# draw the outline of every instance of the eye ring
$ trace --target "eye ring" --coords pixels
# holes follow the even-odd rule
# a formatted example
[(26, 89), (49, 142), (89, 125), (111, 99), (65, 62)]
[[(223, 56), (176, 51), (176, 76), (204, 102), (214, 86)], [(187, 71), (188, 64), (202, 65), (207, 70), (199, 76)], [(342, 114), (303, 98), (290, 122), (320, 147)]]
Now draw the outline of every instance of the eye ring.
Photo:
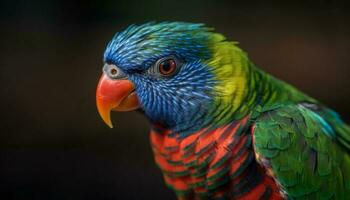
[(155, 63), (154, 70), (158, 75), (165, 77), (170, 77), (174, 75), (178, 72), (180, 68), (180, 64), (181, 64), (178, 59), (172, 56), (168, 56), (170, 57), (165, 57), (160, 59)]
[(113, 79), (121, 79), (126, 78), (126, 74), (120, 69), (115, 65), (111, 64), (105, 64), (103, 68), (104, 73), (110, 78)]

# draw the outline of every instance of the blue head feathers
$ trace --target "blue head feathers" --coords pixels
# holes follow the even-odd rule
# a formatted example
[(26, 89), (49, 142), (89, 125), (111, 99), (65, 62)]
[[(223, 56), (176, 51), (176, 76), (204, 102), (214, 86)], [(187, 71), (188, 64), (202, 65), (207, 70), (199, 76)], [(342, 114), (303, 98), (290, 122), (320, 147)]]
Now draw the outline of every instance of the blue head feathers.
[[(169, 23), (149, 23), (138, 26), (132, 25), (125, 30), (116, 34), (107, 46), (104, 55), (104, 62), (115, 65), (126, 74), (127, 78), (134, 83), (136, 92), (138, 96), (141, 106), (148, 118), (155, 123), (162, 123), (176, 131), (180, 131), (196, 129), (203, 124), (204, 117), (208, 111), (208, 105), (212, 100), (211, 94), (214, 83), (214, 76), (209, 67), (203, 62), (211, 57), (211, 52), (209, 46), (209, 42), (211, 34), (210, 30), (201, 24), (197, 24), (174, 22)], [(170, 75), (161, 73), (175, 66), (177, 68)]]

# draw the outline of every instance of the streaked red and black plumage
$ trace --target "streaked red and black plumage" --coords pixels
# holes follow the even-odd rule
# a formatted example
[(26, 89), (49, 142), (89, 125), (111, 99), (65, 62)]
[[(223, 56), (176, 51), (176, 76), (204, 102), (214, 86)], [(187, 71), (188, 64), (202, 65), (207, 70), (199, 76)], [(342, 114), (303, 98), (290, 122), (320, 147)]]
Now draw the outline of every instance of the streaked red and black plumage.
[(273, 178), (269, 176), (264, 168), (259, 165), (255, 159), (255, 153), (252, 144), (252, 125), (247, 117), (240, 121), (236, 121), (221, 127), (213, 129), (209, 128), (201, 130), (187, 137), (179, 139), (170, 130), (164, 129), (160, 126), (153, 126), (151, 133), (151, 142), (155, 157), (156, 162), (163, 172), (166, 183), (171, 188), (180, 196), (186, 197), (198, 195), (204, 198), (212, 197), (215, 198), (223, 198), (229, 196), (236, 199), (282, 199), (280, 191)]

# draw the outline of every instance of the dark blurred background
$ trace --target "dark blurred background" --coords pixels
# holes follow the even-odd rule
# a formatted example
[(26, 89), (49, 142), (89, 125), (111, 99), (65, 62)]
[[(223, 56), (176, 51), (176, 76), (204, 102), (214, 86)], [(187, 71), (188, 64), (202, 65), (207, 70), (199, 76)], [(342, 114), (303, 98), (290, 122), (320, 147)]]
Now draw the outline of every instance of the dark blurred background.
[(81, 1), (56, 0), (46, 1), (6, 1), (2, 0), (0, 4), (0, 104), (0, 199), (28, 200), (98, 199), (175, 199), (174, 195), (165, 186), (160, 172), (154, 164), (151, 150), (148, 140), (148, 121), (138, 113), (113, 113), (115, 128), (110, 130), (98, 116), (95, 106), (95, 90), (102, 66), (102, 54), (107, 43), (116, 32), (133, 23), (138, 24), (152, 20), (160, 21), (173, 20), (205, 23), (223, 33), (231, 40), (239, 41), (241, 47), (247, 51), (254, 62), (270, 73), (293, 84), (341, 113), (346, 121), (350, 122), (350, 75), (350, 24), (347, 6), (344, 1), (320, 0), (316, 1), (306, 0), (268, 2), (264, 1), (252, 2), (215, 0), (209, 1), (197, 0), (175, 1), (137, 1), (133, 0)]

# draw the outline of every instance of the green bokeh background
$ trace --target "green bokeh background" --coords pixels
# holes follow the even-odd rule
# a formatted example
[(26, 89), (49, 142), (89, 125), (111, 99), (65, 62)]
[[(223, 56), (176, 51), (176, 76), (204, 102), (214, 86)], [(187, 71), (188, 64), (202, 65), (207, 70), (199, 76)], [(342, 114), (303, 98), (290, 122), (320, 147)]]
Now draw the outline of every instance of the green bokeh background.
[(174, 195), (165, 187), (160, 172), (155, 166), (148, 140), (148, 124), (146, 119), (138, 113), (113, 113), (114, 129), (110, 129), (101, 122), (95, 107), (95, 90), (102, 66), (102, 54), (107, 43), (115, 33), (133, 23), (139, 24), (149, 21), (178, 21), (201, 22), (213, 27), (231, 40), (239, 41), (241, 47), (247, 51), (251, 58), (258, 66), (280, 78), (289, 82), (338, 111), (346, 121), (350, 122), (350, 55), (350, 16), (346, 1), (319, 0), (275, 1), (270, 2), (264, 1), (250, 2), (222, 0), (216, 1), (191, 0), (181, 1), (141, 1), (129, 0), (115, 1), (111, 0), (103, 1), (37, 1), (17, 1), (1, 0), (0, 5), (0, 95), (0, 199), (33, 199), (37, 200), (66, 199), (175, 199)]

